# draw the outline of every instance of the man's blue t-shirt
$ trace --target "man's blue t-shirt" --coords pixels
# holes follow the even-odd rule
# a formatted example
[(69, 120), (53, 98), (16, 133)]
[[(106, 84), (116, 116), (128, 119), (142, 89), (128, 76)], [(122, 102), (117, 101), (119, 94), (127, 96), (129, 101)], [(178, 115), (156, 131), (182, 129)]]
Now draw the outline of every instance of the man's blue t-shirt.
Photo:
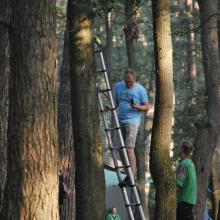
[(132, 108), (131, 104), (131, 100), (133, 100), (136, 104), (140, 105), (148, 102), (148, 99), (147, 92), (143, 86), (136, 82), (134, 87), (130, 88), (127, 87), (124, 81), (120, 81), (116, 86), (115, 94), (115, 98), (119, 105), (119, 122), (121, 123), (125, 123), (134, 124), (138, 126), (140, 125), (141, 113), (139, 110), (135, 109)]

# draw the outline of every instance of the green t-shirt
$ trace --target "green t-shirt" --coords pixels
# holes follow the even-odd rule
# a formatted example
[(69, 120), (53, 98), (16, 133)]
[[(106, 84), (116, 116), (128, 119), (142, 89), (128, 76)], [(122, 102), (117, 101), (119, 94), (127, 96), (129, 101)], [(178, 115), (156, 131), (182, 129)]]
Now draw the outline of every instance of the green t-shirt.
[(116, 214), (115, 218), (112, 213), (109, 213), (106, 218), (106, 220), (120, 220), (120, 218), (119, 214)]
[(179, 165), (177, 169), (176, 180), (176, 184), (181, 187), (180, 188), (177, 192), (177, 202), (186, 202), (190, 204), (195, 205), (196, 204), (197, 196), (197, 184), (195, 167), (191, 159), (187, 158), (183, 160), (182, 160)]

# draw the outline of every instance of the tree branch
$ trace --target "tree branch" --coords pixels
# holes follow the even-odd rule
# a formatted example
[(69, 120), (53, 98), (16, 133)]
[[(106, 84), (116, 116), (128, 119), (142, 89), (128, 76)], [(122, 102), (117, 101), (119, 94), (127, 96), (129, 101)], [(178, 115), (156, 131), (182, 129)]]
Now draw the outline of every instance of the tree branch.
[(213, 18), (215, 16), (220, 16), (220, 13), (215, 13), (207, 17), (207, 19), (202, 23), (196, 27), (192, 29), (188, 30), (190, 31), (183, 32), (179, 32), (173, 33), (178, 36), (182, 36), (192, 32), (194, 32), (194, 33), (198, 31), (202, 28), (203, 28), (203, 26), (209, 22), (211, 18)]

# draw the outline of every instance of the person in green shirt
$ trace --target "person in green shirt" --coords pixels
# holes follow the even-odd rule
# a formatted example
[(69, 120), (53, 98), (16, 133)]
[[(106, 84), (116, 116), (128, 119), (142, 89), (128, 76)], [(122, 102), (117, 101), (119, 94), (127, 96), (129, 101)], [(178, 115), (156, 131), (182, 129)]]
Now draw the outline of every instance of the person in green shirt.
[(110, 213), (106, 216), (106, 220), (121, 220), (120, 216), (117, 212), (117, 210), (114, 206), (112, 209), (112, 212)]
[(196, 203), (197, 197), (197, 185), (196, 172), (194, 164), (191, 159), (191, 158), (193, 151), (193, 145), (187, 141), (183, 141), (180, 145), (179, 151), (178, 156), (179, 154), (180, 161), (177, 169), (176, 176), (177, 198), (177, 220), (193, 220), (193, 207)]

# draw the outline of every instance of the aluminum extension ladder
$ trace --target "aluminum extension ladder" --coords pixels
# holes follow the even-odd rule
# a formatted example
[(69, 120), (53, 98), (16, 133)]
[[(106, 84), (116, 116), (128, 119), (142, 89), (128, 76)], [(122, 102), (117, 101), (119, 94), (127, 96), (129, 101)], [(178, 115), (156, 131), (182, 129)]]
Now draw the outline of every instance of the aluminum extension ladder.
[[(99, 102), (100, 112), (102, 116), (103, 122), (105, 128), (105, 132), (107, 137), (110, 148), (111, 154), (115, 167), (115, 168), (119, 182), (119, 186), (120, 186), (125, 204), (130, 220), (135, 220), (134, 213), (137, 208), (138, 213), (141, 220), (145, 220), (143, 210), (138, 193), (134, 178), (129, 161), (126, 150), (120, 126), (117, 115), (116, 109), (113, 98), (111, 90), (105, 63), (103, 53), (99, 44), (96, 42), (99, 49), (95, 51), (96, 55), (99, 54), (101, 60), (101, 64), (103, 69), (96, 72), (101, 74), (104, 79), (105, 88), (103, 90), (97, 82), (97, 94)], [(115, 127), (109, 127), (106, 121), (105, 117), (105, 113), (111, 111), (116, 125)], [(119, 146), (115, 147), (112, 140), (111, 134), (113, 131), (117, 131), (117, 139), (119, 139)], [(122, 170), (125, 170), (129, 180), (128, 184), (123, 184)], [(110, 104), (110, 108), (107, 110), (105, 109), (105, 105), (103, 101), (104, 98), (107, 98)], [(116, 154), (117, 150), (122, 159), (122, 165), (118, 162)], [(128, 190), (130, 190), (132, 198), (129, 198)]]

